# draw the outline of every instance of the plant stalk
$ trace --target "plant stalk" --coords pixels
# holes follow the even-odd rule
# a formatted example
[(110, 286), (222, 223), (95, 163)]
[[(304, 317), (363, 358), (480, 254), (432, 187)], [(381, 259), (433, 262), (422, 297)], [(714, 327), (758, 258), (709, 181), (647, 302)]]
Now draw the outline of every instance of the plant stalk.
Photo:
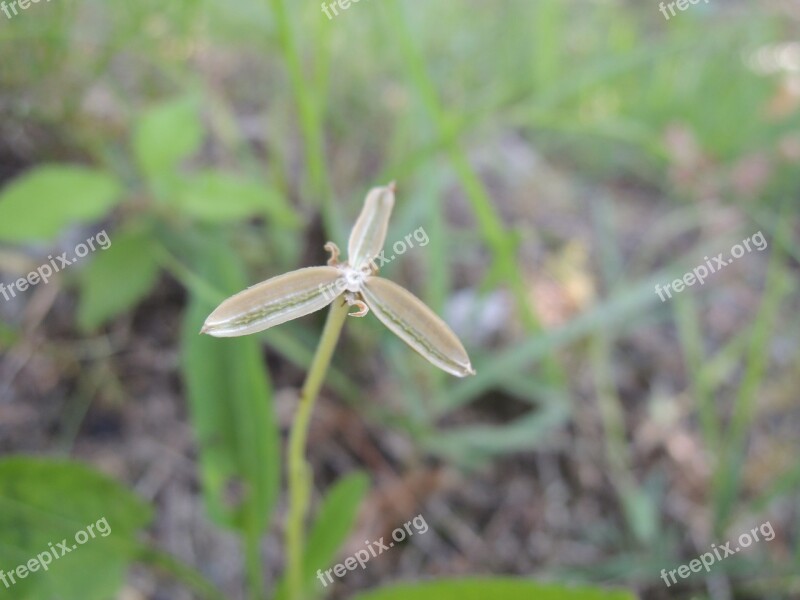
[(305, 459), (305, 450), (310, 420), (318, 393), (322, 385), (336, 345), (349, 310), (347, 303), (340, 297), (335, 300), (331, 306), (322, 335), (300, 395), (299, 403), (290, 432), (288, 448), (288, 490), (289, 502), (286, 535), (286, 547), (289, 595), (289, 600), (304, 600), (304, 589), (303, 566), (305, 531), (304, 524), (310, 501), (313, 478), (311, 470)]

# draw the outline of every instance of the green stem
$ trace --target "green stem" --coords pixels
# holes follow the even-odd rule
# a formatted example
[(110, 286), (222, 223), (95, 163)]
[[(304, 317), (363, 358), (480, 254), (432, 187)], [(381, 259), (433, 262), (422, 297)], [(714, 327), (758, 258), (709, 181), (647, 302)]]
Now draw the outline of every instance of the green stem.
[(303, 70), (301, 56), (297, 49), (285, 0), (269, 0), (275, 18), (277, 38), (287, 69), (291, 91), (296, 104), (300, 127), (304, 143), (310, 193), (320, 199), (320, 208), (325, 229), (329, 237), (336, 238), (341, 232), (333, 206), (326, 160), (323, 120), (319, 98), (323, 91), (306, 80)]
[(310, 501), (312, 481), (312, 473), (305, 459), (305, 449), (309, 425), (316, 398), (323, 382), (348, 311), (348, 305), (338, 298), (331, 306), (321, 338), (300, 395), (298, 408), (290, 431), (288, 451), (288, 485), (289, 503), (286, 536), (286, 543), (289, 595), (289, 600), (303, 600), (303, 565), (305, 530), (304, 523)]
[[(438, 135), (442, 138), (444, 148), (469, 200), (484, 240), (491, 251), (493, 262), (492, 272), (505, 282), (514, 298), (525, 329), (531, 334), (542, 333), (542, 326), (531, 308), (527, 290), (520, 275), (514, 236), (510, 235), (494, 205), (487, 188), (470, 162), (456, 135), (461, 124), (452, 119), (442, 103), (434, 81), (430, 75), (422, 55), (415, 44), (415, 39), (401, 2), (396, 0), (387, 4), (393, 18), (392, 31), (397, 36), (398, 46), (408, 72), (409, 78), (416, 88), (425, 109), (433, 123)], [(565, 389), (566, 375), (556, 359), (549, 354), (544, 357), (543, 364), (548, 381), (560, 389)]]

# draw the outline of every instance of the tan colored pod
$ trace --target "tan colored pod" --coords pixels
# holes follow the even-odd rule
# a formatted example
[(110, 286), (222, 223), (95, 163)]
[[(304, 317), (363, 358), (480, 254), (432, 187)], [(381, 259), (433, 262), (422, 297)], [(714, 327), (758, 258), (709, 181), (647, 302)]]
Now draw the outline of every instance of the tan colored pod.
[(368, 306), (385, 325), (431, 363), (447, 372), (459, 377), (475, 374), (466, 351), (458, 338), (448, 325), (420, 300), (404, 288), (387, 279), (374, 276), (366, 280), (361, 291), (364, 300)]
[(217, 337), (234, 337), (255, 333), (314, 312), (330, 304), (344, 289), (340, 270), (330, 266), (304, 268), (271, 278), (253, 286), (223, 301), (206, 320), (201, 332)]
[(365, 200), (364, 206), (351, 232), (348, 245), (348, 261), (351, 267), (358, 270), (368, 265), (383, 249), (388, 229), (388, 224), (395, 202), (395, 184), (391, 182), (388, 186), (373, 188), (368, 194)]

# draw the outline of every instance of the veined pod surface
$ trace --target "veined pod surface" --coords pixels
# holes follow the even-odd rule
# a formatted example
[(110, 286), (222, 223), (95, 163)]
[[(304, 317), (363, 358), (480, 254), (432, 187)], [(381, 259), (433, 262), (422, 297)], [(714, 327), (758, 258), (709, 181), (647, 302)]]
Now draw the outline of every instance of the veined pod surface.
[(378, 318), (394, 333), (430, 362), (449, 373), (459, 377), (475, 374), (466, 351), (458, 338), (448, 325), (420, 300), (404, 288), (387, 279), (372, 276), (363, 284), (361, 292), (365, 302)]
[(235, 337), (259, 332), (293, 319), (301, 317), (321, 309), (330, 304), (344, 288), (343, 282), (336, 283), (341, 277), (341, 270), (330, 266), (304, 268), (271, 278), (253, 286), (223, 301), (208, 317), (201, 332), (217, 337)]
[(389, 186), (373, 188), (368, 194), (361, 212), (351, 232), (348, 244), (348, 260), (351, 267), (357, 270), (367, 265), (383, 248), (387, 233), (389, 220), (395, 203), (394, 184), (390, 182)]

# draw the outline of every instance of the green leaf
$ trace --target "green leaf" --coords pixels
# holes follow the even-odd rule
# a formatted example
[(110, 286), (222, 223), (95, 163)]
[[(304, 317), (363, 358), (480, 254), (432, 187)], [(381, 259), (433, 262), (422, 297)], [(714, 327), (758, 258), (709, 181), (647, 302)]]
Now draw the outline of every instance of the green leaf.
[(626, 519), (631, 530), (643, 546), (652, 544), (659, 533), (658, 527), (660, 510), (653, 497), (645, 490), (632, 485), (622, 485), (620, 496)]
[(410, 598), (417, 600), (485, 600), (489, 598), (493, 600), (562, 600), (635, 600), (635, 596), (630, 592), (617, 590), (604, 590), (597, 588), (570, 586), (555, 584), (540, 584), (528, 580), (508, 578), (470, 578), (458, 580), (441, 580), (433, 582), (417, 584), (401, 584), (383, 588), (355, 596), (354, 600), (406, 600)]
[[(322, 503), (305, 545), (306, 552), (304, 558), (304, 579), (310, 597), (316, 580), (317, 569), (325, 570), (333, 566), (337, 552), (346, 540), (355, 523), (359, 508), (369, 488), (369, 479), (363, 472), (356, 472), (341, 479), (335, 484)], [(286, 600), (288, 591), (286, 580), (282, 579), (273, 598), (277, 600)]]
[(441, 415), (453, 411), (494, 386), (500, 385), (515, 374), (563, 347), (578, 340), (602, 327), (608, 328), (615, 327), (622, 329), (632, 326), (658, 298), (653, 292), (655, 284), (664, 279), (658, 274), (645, 280), (631, 284), (621, 292), (580, 314), (562, 326), (525, 339), (516, 345), (495, 353), (479, 365), (477, 376), (461, 381), (441, 396), (435, 409)]
[(203, 139), (203, 130), (196, 104), (192, 98), (184, 97), (159, 104), (145, 112), (140, 118), (135, 128), (133, 138), (133, 151), (138, 165), (143, 173), (150, 178), (157, 178), (162, 175), (171, 174), (182, 160), (187, 158), (199, 149)]
[(568, 405), (549, 401), (538, 410), (520, 417), (505, 425), (467, 426), (439, 432), (424, 441), (432, 452), (443, 455), (449, 460), (467, 466), (477, 466), (498, 455), (509, 454), (534, 449), (548, 440), (547, 436), (567, 421), (570, 413)]
[(267, 216), (277, 224), (297, 228), (300, 224), (299, 218), (280, 193), (261, 182), (242, 175), (237, 175), (211, 170), (206, 170), (184, 181), (178, 186), (172, 202), (178, 205), (182, 212), (200, 221), (214, 223), (235, 221), (255, 216)]
[[(12, 458), (0, 461), (0, 564), (11, 587), (0, 586), (0, 598), (19, 600), (104, 600), (114, 597), (124, 582), (126, 569), (136, 551), (136, 532), (151, 520), (151, 511), (148, 505), (114, 481), (78, 463), (27, 458)], [(40, 556), (43, 563), (52, 560), (45, 571), (40, 565), (21, 579), (16, 571), (18, 565), (25, 565)], [(70, 551), (62, 556), (63, 550), (58, 546), (63, 540)], [(54, 559), (51, 547), (59, 554)], [(10, 583), (13, 572), (15, 583)]]
[(35, 168), (27, 172), (0, 191), (0, 240), (14, 242), (33, 240), (49, 241), (56, 237), (60, 231), (70, 224), (91, 222), (103, 218), (119, 200), (121, 188), (117, 180), (104, 171), (76, 166), (49, 165)]
[[(259, 343), (254, 337), (220, 339), (198, 335), (204, 320), (215, 307), (214, 301), (200, 295), (192, 295), (184, 321), (182, 339), (182, 368), (194, 429), (198, 438), (203, 491), (210, 515), (219, 524), (244, 532), (261, 532), (267, 525), (278, 494), (280, 473), (279, 438), (271, 388)], [(189, 244), (197, 274), (227, 293), (237, 292), (246, 287), (246, 280), (238, 261), (226, 240), (209, 233)]]
[(81, 296), (78, 312), (78, 324), (83, 331), (92, 331), (138, 304), (153, 287), (158, 277), (159, 267), (152, 246), (152, 239), (148, 231), (138, 228), (117, 235), (111, 239), (111, 245), (105, 250), (98, 252), (85, 271), (80, 276)]
[(335, 557), (338, 550), (345, 541), (355, 523), (359, 508), (369, 488), (369, 477), (362, 472), (356, 472), (348, 475), (337, 482), (326, 497), (317, 514), (315, 522), (308, 536), (306, 558), (307, 567), (312, 575), (318, 569), (328, 565)]

